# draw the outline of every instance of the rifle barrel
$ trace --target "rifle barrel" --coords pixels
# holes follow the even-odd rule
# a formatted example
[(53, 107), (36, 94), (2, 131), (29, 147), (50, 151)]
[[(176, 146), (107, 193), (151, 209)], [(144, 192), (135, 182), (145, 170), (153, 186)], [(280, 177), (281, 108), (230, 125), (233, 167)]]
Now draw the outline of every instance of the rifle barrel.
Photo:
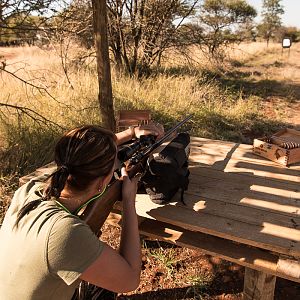
[(151, 152), (158, 147), (164, 143), (167, 139), (169, 137), (180, 127), (185, 123), (190, 120), (193, 116), (194, 115), (189, 115), (184, 119), (169, 130), (167, 132), (164, 136), (152, 145), (144, 154), (145, 155), (146, 155), (150, 152)]

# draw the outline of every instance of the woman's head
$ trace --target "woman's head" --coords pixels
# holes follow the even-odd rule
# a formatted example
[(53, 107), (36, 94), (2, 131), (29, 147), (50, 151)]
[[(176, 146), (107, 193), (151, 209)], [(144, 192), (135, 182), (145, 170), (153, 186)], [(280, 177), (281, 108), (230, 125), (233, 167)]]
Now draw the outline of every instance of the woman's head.
[(112, 171), (116, 155), (116, 137), (112, 132), (99, 126), (87, 125), (70, 130), (62, 136), (56, 145), (55, 150), (55, 161), (57, 165), (57, 170), (52, 174), (49, 185), (46, 192), (46, 199), (53, 197), (59, 198), (61, 192), (66, 185), (70, 188), (79, 191), (85, 190), (95, 179), (108, 176)]

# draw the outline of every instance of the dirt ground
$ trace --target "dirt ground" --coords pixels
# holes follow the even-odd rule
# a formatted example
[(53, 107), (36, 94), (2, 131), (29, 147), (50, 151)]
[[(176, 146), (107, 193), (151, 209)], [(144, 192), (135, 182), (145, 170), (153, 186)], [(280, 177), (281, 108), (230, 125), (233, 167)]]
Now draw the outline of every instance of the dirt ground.
[[(244, 267), (238, 265), (206, 254), (199, 250), (184, 248), (156, 240), (150, 240), (145, 237), (141, 237), (142, 249), (142, 269), (141, 282), (138, 289), (133, 292), (125, 294), (119, 294), (117, 300), (154, 300), (181, 299), (190, 300), (194, 299), (213, 300), (242, 300), (244, 272)], [(277, 277), (275, 293), (275, 300), (293, 300), (300, 299), (300, 284), (289, 281)], [(117, 248), (120, 235), (120, 229), (107, 224), (105, 224), (102, 237), (103, 240), (108, 242), (111, 246)]]
[(264, 112), (266, 117), (275, 119), (279, 118), (296, 129), (300, 129), (300, 52), (300, 46), (298, 42), (289, 50), (282, 51), (280, 44), (274, 45), (270, 49), (258, 54), (248, 55), (245, 59), (239, 66), (235, 66), (234, 70), (227, 78), (227, 83), (234, 82), (235, 85), (242, 89), (245, 94), (255, 95), (261, 98)]

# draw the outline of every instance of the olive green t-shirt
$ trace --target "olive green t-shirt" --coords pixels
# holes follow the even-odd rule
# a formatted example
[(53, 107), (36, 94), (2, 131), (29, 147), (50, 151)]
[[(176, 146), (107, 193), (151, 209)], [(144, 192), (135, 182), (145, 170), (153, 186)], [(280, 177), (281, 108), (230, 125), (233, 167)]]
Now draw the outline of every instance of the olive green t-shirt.
[(66, 212), (53, 201), (44, 201), (36, 208), (22, 218), (18, 227), (14, 227), (18, 212), (22, 206), (30, 201), (41, 198), (38, 191), (41, 187), (41, 181), (43, 177), (31, 179), (32, 180), (17, 190), (6, 214), (0, 232), (0, 300), (14, 300), (19, 299), (24, 300), (29, 299), (33, 300), (38, 299), (46, 300), (50, 299), (57, 300), (71, 299), (74, 292), (80, 281), (79, 276), (100, 256), (103, 245), (84, 222), (77, 217)]

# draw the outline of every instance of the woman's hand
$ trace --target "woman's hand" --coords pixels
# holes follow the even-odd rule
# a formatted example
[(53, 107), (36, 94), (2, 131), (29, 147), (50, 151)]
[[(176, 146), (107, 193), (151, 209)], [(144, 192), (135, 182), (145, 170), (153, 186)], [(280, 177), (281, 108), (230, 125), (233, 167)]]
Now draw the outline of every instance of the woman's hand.
[(147, 125), (142, 125), (132, 128), (130, 128), (124, 131), (117, 133), (116, 132), (117, 145), (121, 145), (133, 139), (134, 138), (140, 138), (141, 135), (147, 135), (151, 134), (155, 136), (159, 139), (160, 138), (164, 135), (164, 128), (162, 124), (151, 122), (153, 123), (145, 124)]
[(122, 293), (134, 290), (138, 287), (140, 280), (141, 266), (142, 264), (141, 259), (140, 238), (138, 228), (138, 221), (135, 209), (135, 199), (137, 188), (137, 184), (139, 177), (129, 178), (125, 168), (121, 168), (121, 172), (123, 180), (122, 191), (122, 203), (123, 207), (122, 214), (122, 228), (119, 251), (114, 250), (109, 246), (104, 244), (103, 249), (99, 257), (82, 273), (80, 278), (93, 284), (119, 293)]
[(130, 179), (126, 170), (125, 167), (122, 167), (121, 172), (123, 182), (122, 189), (122, 201), (124, 202), (131, 203), (129, 202), (135, 203), (135, 201), (137, 190), (137, 185), (140, 178), (140, 176), (138, 175)]
[(158, 139), (162, 137), (164, 134), (164, 126), (158, 123), (148, 123), (150, 124), (141, 125), (137, 127), (134, 128), (134, 133), (136, 138), (138, 138), (142, 135), (153, 135), (157, 137)]

